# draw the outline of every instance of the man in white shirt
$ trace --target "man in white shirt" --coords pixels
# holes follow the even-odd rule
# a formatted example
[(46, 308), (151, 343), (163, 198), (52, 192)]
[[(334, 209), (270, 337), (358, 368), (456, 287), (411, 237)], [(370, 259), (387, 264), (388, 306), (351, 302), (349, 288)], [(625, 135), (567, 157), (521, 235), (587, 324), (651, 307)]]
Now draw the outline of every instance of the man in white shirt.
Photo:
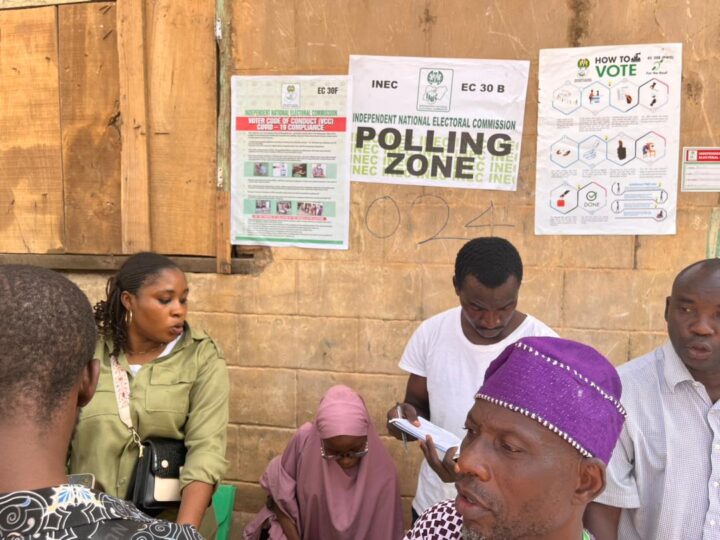
[(720, 381), (720, 259), (708, 259), (689, 266), (676, 277), (665, 310), (669, 341), (653, 351), (618, 368), (623, 387), (623, 403), (629, 415), (607, 470), (607, 489), (588, 509), (585, 516), (586, 526), (601, 540), (635, 540), (720, 539)]
[[(482, 382), (488, 365), (510, 344), (529, 336), (558, 336), (555, 332), (539, 320), (516, 309), (524, 270), (520, 255), (509, 241), (497, 237), (482, 237), (467, 242), (457, 254), (453, 284), (461, 305), (431, 317), (421, 324), (409, 340), (399, 365), (409, 374), (404, 403), (400, 404), (403, 416), (412, 421), (420, 415), (463, 439), (465, 415), (473, 404), (475, 391)], [(413, 519), (434, 504), (456, 496), (453, 450), (449, 450), (441, 461), (432, 440), (420, 442), (425, 458), (421, 466), (416, 494), (413, 504)], [(388, 425), (390, 433), (400, 439), (398, 429)], [(398, 416), (394, 406), (388, 412), (388, 419)]]

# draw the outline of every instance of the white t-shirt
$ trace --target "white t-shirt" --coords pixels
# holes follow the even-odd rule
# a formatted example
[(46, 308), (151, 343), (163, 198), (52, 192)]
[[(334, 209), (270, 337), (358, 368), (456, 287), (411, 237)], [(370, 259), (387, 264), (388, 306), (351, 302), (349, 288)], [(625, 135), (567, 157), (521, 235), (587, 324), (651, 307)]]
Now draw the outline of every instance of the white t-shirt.
[[(170, 354), (175, 346), (179, 341), (184, 334), (183, 333), (172, 341), (166, 345), (163, 351), (157, 358), (161, 358)], [(129, 364), (129, 367), (133, 376), (137, 376), (138, 373), (144, 364)]]
[[(523, 337), (534, 336), (558, 336), (553, 330), (529, 314), (513, 333), (500, 342), (490, 345), (475, 345), (466, 338), (461, 328), (461, 307), (458, 306), (427, 319), (418, 327), (405, 348), (399, 367), (407, 372), (426, 378), (432, 422), (462, 438), (465, 434), (463, 427), (468, 412), (474, 403), (474, 396), (482, 383), (487, 367), (506, 347)], [(437, 502), (457, 496), (454, 484), (445, 484), (424, 460), (420, 469), (416, 495), (412, 505), (418, 515)]]

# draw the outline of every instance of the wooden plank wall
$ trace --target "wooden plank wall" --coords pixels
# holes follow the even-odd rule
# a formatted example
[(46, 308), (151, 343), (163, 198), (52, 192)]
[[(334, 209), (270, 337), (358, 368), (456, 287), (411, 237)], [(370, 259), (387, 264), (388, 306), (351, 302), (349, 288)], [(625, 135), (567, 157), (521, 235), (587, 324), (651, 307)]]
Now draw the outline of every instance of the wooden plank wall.
[(63, 173), (65, 193), (65, 251), (72, 253), (119, 253), (121, 248), (120, 223), (120, 155), (118, 57), (116, 38), (116, 12), (114, 3), (100, 4), (79, 4), (59, 7), (60, 90), (60, 122), (62, 129)]
[[(117, 254), (122, 251), (120, 190), (121, 130), (124, 119), (120, 109), (116, 2), (92, 3), (0, 10), (0, 253), (44, 253)], [(180, 3), (167, 0), (141, 0), (145, 10), (145, 52), (148, 106), (147, 135), (149, 152), (151, 249), (169, 254), (215, 256), (216, 58), (214, 32), (214, 0)]]
[(161, 252), (206, 255), (215, 255), (215, 210), (216, 60), (214, 30), (215, 0), (197, 0), (182, 2), (174, 0), (154, 0), (147, 2), (146, 21), (147, 67), (149, 90), (150, 118), (151, 226), (154, 249)]
[(55, 14), (57, 8), (46, 7), (30, 10), (6, 11), (0, 12), (0, 27), (2, 34), (0, 41), (0, 240), (3, 250), (13, 252), (55, 252), (63, 249), (63, 198), (59, 117), (58, 58)]

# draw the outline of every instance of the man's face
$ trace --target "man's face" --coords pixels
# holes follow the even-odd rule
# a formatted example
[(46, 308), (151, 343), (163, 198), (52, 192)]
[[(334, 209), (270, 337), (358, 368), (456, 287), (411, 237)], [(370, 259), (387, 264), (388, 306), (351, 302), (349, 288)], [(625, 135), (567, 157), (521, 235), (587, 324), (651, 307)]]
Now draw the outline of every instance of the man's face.
[(510, 333), (505, 331), (516, 312), (520, 284), (515, 276), (511, 276), (501, 285), (495, 288), (486, 287), (471, 275), (467, 275), (461, 284), (455, 283), (455, 289), (462, 308), (463, 328), (477, 335), (482, 343), (493, 343), (505, 338)]
[(460, 472), (457, 488), (456, 508), (464, 519), (464, 537), (468, 540), (508, 540), (527, 537), (554, 538), (553, 533), (572, 519), (572, 502), (579, 475), (581, 455), (558, 436), (531, 419), (521, 414), (482, 400), (476, 400), (466, 419), (467, 434), (462, 444), (458, 465)]
[(676, 352), (691, 372), (705, 373), (720, 372), (720, 272), (698, 266), (689, 270), (678, 278), (674, 284), (671, 296), (667, 298), (665, 318), (667, 323), (669, 337)]

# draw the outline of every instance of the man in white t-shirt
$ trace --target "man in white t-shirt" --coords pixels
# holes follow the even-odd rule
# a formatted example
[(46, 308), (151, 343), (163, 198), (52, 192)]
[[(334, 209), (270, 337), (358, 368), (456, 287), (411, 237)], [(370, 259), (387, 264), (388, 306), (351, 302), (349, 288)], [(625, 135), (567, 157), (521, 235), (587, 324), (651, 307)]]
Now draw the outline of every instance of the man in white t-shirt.
[[(516, 310), (523, 271), (522, 261), (516, 248), (507, 240), (496, 237), (482, 237), (467, 242), (457, 254), (453, 284), (461, 305), (431, 317), (421, 324), (408, 342), (399, 365), (410, 374), (404, 400), (400, 405), (404, 417), (413, 422), (420, 415), (463, 439), (466, 413), (473, 405), (475, 391), (483, 381), (486, 368), (507, 346), (523, 337), (534, 336), (558, 336), (553, 330), (536, 318)], [(425, 457), (420, 469), (416, 494), (413, 504), (413, 520), (425, 510), (436, 503), (456, 496), (453, 450), (449, 450), (441, 461), (432, 440), (419, 442)], [(397, 417), (397, 406), (388, 410), (388, 419)], [(398, 429), (388, 425), (391, 434), (401, 439)]]

